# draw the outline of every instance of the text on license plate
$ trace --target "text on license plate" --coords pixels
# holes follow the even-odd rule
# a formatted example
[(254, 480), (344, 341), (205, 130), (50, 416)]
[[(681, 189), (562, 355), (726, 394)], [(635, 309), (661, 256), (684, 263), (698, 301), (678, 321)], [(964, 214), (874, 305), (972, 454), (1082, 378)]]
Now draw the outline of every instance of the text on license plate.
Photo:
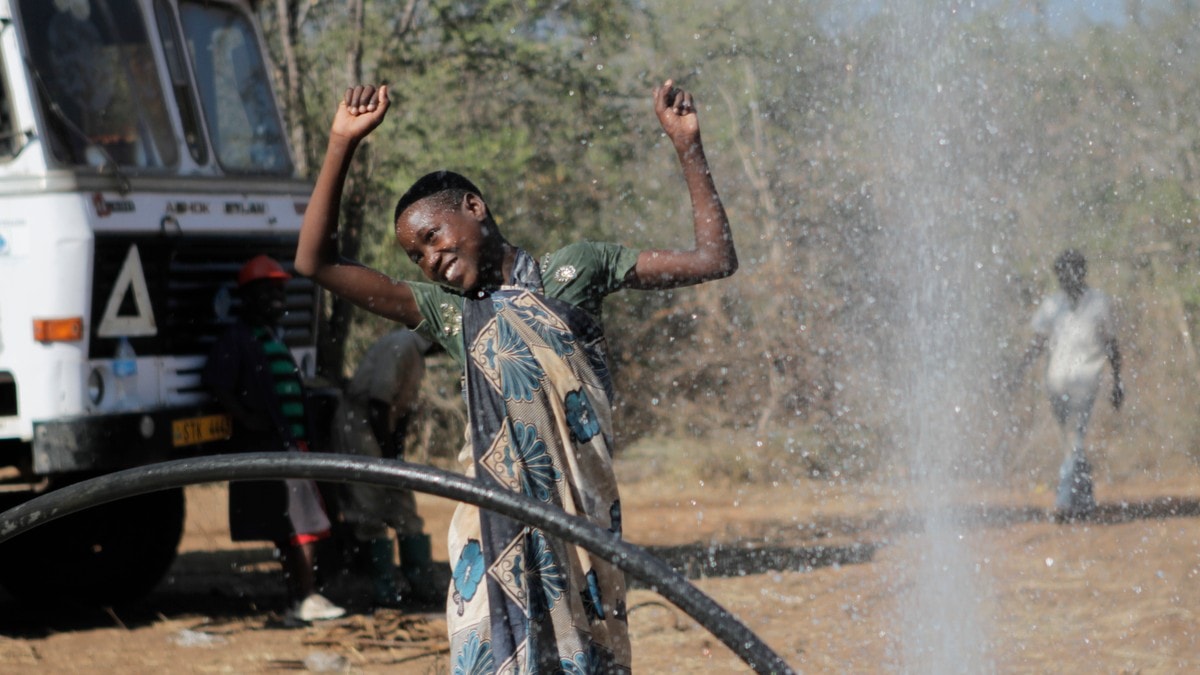
[(173, 445), (177, 447), (231, 438), (232, 431), (231, 418), (227, 415), (220, 414), (206, 416), (176, 420), (172, 421)]

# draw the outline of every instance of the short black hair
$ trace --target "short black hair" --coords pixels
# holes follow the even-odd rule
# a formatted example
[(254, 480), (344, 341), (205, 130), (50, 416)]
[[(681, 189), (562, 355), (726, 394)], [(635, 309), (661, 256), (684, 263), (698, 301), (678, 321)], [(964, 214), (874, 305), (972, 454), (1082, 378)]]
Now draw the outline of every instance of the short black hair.
[(1080, 281), (1086, 276), (1087, 266), (1086, 259), (1081, 252), (1073, 248), (1068, 248), (1061, 253), (1054, 261), (1054, 270), (1060, 276), (1067, 272), (1077, 276)]
[(483, 199), (481, 191), (469, 180), (460, 174), (447, 170), (440, 170), (423, 175), (401, 196), (396, 205), (394, 213), (393, 224), (397, 223), (405, 211), (417, 202), (426, 198), (433, 198), (439, 207), (450, 208), (458, 208), (466, 194), (474, 194)]

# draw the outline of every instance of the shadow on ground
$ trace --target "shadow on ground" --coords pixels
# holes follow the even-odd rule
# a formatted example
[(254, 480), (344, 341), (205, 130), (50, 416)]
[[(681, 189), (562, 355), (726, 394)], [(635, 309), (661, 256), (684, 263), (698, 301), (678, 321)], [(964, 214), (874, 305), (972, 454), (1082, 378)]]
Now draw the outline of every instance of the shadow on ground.
[(810, 571), (827, 566), (858, 564), (871, 561), (879, 544), (855, 544), (844, 546), (779, 546), (756, 542), (740, 542), (735, 544), (688, 545), (664, 547), (648, 547), (647, 551), (659, 558), (689, 579), (754, 575), (774, 571)]
[[(1143, 501), (1126, 501), (1099, 503), (1095, 511), (1088, 516), (1074, 519), (1075, 524), (1117, 525), (1140, 520), (1158, 520), (1172, 518), (1200, 516), (1200, 500), (1167, 496)], [(978, 507), (963, 510), (962, 523), (989, 526), (1003, 526), (1020, 523), (1039, 522), (1055, 522), (1059, 520), (1052, 510), (1030, 507)]]
[[(213, 551), (181, 552), (163, 580), (148, 597), (121, 607), (100, 608), (77, 605), (32, 605), (19, 603), (0, 588), (0, 637), (35, 638), (58, 632), (114, 627), (134, 628), (177, 617), (203, 615), (214, 623), (250, 621), (262, 629), (284, 628), (279, 620), (285, 608), (285, 590), (272, 550), (268, 547)], [(793, 523), (756, 523), (753, 531), (729, 541), (672, 546), (649, 546), (645, 549), (689, 579), (754, 575), (774, 571), (805, 572), (824, 567), (868, 563), (896, 535), (922, 531), (924, 520), (914, 513), (880, 513), (866, 519), (828, 519), (798, 527)], [(1101, 503), (1091, 516), (1075, 525), (1107, 526), (1147, 520), (1200, 516), (1200, 499), (1164, 497), (1145, 501)], [(954, 518), (965, 526), (1002, 527), (1025, 523), (1053, 523), (1053, 512), (1042, 508), (990, 506), (960, 509)], [(355, 615), (371, 612), (369, 581), (344, 569), (326, 570), (325, 593)], [(400, 609), (416, 612), (440, 612), (442, 608), (416, 604)], [(813, 543), (813, 539), (830, 539), (829, 543)]]
[[(659, 547), (650, 546), (646, 549), (689, 579), (742, 576), (775, 571), (805, 572), (824, 567), (870, 563), (879, 548), (886, 546), (891, 536), (921, 532), (925, 526), (925, 519), (915, 512), (879, 513), (868, 519), (825, 519), (799, 528), (793, 524), (777, 523), (776, 536), (767, 536), (772, 524), (761, 522), (747, 538), (735, 542), (705, 543)], [(1116, 525), (1141, 520), (1200, 516), (1200, 500), (1163, 497), (1147, 501), (1101, 503), (1089, 517), (1077, 519), (1067, 524)], [(1036, 507), (981, 506), (960, 508), (952, 516), (952, 521), (968, 527), (1002, 527), (1025, 523), (1056, 522), (1054, 511)], [(854, 540), (844, 544), (812, 544), (782, 545), (779, 540), (788, 538)]]
[(0, 635), (18, 638), (44, 637), (55, 632), (91, 630), (108, 627), (135, 628), (171, 618), (201, 614), (217, 622), (262, 615), (269, 624), (273, 614), (283, 610), (285, 596), (279, 573), (271, 569), (257, 569), (270, 565), (273, 559), (272, 550), (266, 548), (180, 553), (159, 585), (145, 598), (114, 607), (99, 607), (68, 602), (22, 602), (0, 591)]
[[(44, 637), (56, 632), (93, 630), (113, 627), (133, 629), (169, 619), (206, 617), (206, 625), (239, 623), (243, 629), (292, 629), (282, 621), (287, 603), (283, 580), (272, 548), (266, 547), (211, 551), (191, 551), (180, 553), (163, 579), (147, 597), (120, 606), (98, 607), (83, 604), (20, 602), (0, 588), (0, 636), (29, 639)], [(370, 580), (345, 568), (324, 569), (321, 591), (346, 609), (351, 616), (372, 613)], [(433, 607), (426, 603), (409, 602), (397, 609), (415, 614), (443, 612), (442, 602)]]

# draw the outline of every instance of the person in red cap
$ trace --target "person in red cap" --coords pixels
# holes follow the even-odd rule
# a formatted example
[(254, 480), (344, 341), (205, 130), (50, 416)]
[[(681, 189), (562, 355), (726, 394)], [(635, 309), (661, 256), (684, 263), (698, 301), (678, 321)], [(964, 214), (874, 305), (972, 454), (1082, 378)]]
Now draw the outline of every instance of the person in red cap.
[[(292, 277), (276, 260), (261, 254), (246, 262), (237, 277), (241, 308), (237, 319), (213, 346), (203, 373), (203, 383), (234, 419), (234, 440), (243, 448), (256, 451), (307, 451), (312, 426), (305, 403), (305, 391), (297, 365), (276, 329), (286, 309), (286, 282)], [(346, 611), (316, 591), (316, 543), (330, 535), (331, 525), (316, 484), (312, 480), (290, 479), (282, 481), (234, 481), (229, 486), (229, 514), (231, 537), (234, 541), (273, 541), (278, 549), (290, 600), (284, 622), (293, 625), (341, 617)]]

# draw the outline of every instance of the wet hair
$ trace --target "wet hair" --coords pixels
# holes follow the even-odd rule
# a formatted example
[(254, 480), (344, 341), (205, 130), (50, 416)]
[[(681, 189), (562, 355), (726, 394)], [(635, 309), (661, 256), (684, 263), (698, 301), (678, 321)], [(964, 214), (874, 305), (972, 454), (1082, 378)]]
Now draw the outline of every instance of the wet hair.
[(1082, 282), (1086, 276), (1087, 266), (1086, 260), (1083, 254), (1076, 249), (1070, 248), (1062, 252), (1054, 261), (1054, 270), (1059, 279), (1067, 278), (1072, 279), (1077, 282)]
[(481, 191), (469, 180), (460, 174), (445, 169), (427, 174), (416, 181), (400, 198), (395, 207), (393, 223), (398, 223), (403, 213), (417, 202), (427, 198), (431, 199), (435, 206), (445, 209), (457, 209), (467, 194), (474, 194), (483, 199)]

